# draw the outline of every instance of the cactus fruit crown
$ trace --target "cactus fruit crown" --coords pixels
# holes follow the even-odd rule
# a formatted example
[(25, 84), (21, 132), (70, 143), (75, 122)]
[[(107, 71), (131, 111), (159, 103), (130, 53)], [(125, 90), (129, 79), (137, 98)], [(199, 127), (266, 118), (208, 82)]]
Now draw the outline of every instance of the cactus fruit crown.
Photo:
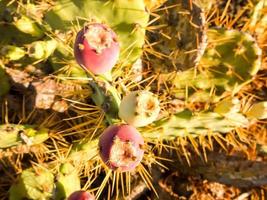
[[(99, 25), (95, 26), (91, 25), (89, 25), (86, 27), (86, 31), (85, 35), (84, 35), (87, 41), (91, 48), (93, 48), (96, 52), (96, 53), (100, 54), (105, 48), (109, 48), (114, 40), (115, 43), (117, 40), (114, 36), (108, 29), (109, 28)], [(81, 51), (83, 47), (84, 46), (80, 46)]]
[(129, 171), (135, 168), (140, 162), (143, 156), (144, 151), (143, 149), (144, 141), (142, 137), (139, 133), (134, 127), (127, 125), (114, 125), (107, 128), (100, 137), (99, 144), (100, 151), (100, 155), (102, 159), (109, 168), (113, 170), (125, 171)]
[(119, 137), (115, 136), (113, 140), (113, 144), (111, 150), (112, 153), (111, 153), (109, 162), (114, 163), (116, 163), (117, 166), (129, 166), (132, 162), (136, 161), (137, 157), (137, 153), (132, 142), (128, 141), (121, 141)]

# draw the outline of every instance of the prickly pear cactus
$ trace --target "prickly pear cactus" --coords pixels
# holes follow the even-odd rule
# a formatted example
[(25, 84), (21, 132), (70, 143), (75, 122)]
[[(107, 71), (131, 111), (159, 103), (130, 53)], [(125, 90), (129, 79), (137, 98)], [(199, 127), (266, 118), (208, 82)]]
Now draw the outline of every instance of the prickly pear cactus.
[[(80, 199), (162, 199), (200, 199), (194, 186), (186, 187), (179, 181), (175, 182), (175, 189), (166, 185), (167, 174), (186, 177), (188, 171), (199, 177), (210, 177), (219, 182), (225, 177), (229, 180), (236, 180), (236, 175), (240, 176), (238, 180), (248, 180), (252, 187), (263, 186), (266, 170), (259, 170), (259, 166), (266, 166), (266, 118), (267, 86), (266, 69), (267, 63), (266, 54), (265, 13), (265, 1), (181, 0), (66, 0), (18, 1), (1, 0), (0, 5), (0, 174), (0, 199), (67, 200)], [(249, 172), (236, 160), (232, 170), (225, 159), (217, 172), (213, 160), (209, 162), (210, 154), (219, 155), (230, 152), (230, 156), (245, 154), (250, 159), (263, 165), (249, 165)], [(207, 163), (211, 164), (210, 170), (202, 170)], [(205, 163), (193, 162), (196, 156)], [(193, 188), (194, 198), (186, 189)], [(254, 194), (250, 188), (244, 195)], [(183, 168), (178, 167), (181, 160)], [(240, 199), (240, 195), (232, 198)], [(194, 169), (190, 168), (192, 162)]]
[[(209, 45), (204, 54), (201, 60), (201, 66), (202, 66), (212, 73), (213, 78), (221, 80), (220, 86), (225, 87), (225, 90), (239, 90), (240, 87), (248, 81), (250, 81), (254, 75), (258, 72), (261, 66), (261, 56), (262, 52), (256, 43), (254, 38), (250, 35), (246, 33), (242, 33), (236, 30), (214, 29), (208, 29), (208, 39)], [(219, 83), (216, 84), (219, 86)]]

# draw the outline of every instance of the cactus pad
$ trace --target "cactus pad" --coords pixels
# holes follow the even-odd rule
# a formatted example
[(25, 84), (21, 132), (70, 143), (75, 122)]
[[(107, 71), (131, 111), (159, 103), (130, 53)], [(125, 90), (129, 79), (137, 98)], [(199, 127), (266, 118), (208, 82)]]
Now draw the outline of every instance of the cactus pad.
[(31, 146), (29, 145), (39, 144), (43, 142), (49, 138), (47, 129), (42, 129), (36, 130), (34, 126), (26, 125), (6, 124), (4, 125), (0, 125), (0, 148), (3, 149), (7, 148), (21, 144), (25, 144)]
[(149, 129), (141, 131), (142, 135), (148, 139), (152, 140), (161, 139), (173, 139), (177, 137), (195, 136), (206, 135), (210, 133), (226, 133), (238, 127), (244, 127), (248, 124), (248, 120), (242, 114), (238, 113), (233, 113), (224, 116), (214, 112), (209, 112), (193, 113), (187, 109), (183, 111), (175, 114), (170, 117), (156, 121)]
[(156, 14), (160, 16), (159, 20), (156, 21), (152, 24), (155, 26), (161, 26), (159, 30), (155, 30), (155, 32), (149, 32), (147, 33), (149, 41), (152, 45), (153, 51), (159, 52), (154, 54), (149, 58), (149, 62), (154, 71), (164, 73), (169, 72), (183, 70), (194, 67), (197, 64), (203, 53), (206, 45), (206, 35), (204, 26), (205, 22), (204, 16), (202, 10), (198, 6), (194, 4), (190, 5), (189, 1), (179, 0), (169, 0), (163, 4), (161, 8)]
[(208, 40), (209, 46), (206, 50), (201, 60), (201, 65), (206, 69), (212, 73), (212, 79), (222, 80), (215, 85), (221, 86), (227, 91), (237, 90), (243, 85), (252, 79), (253, 76), (257, 73), (261, 66), (261, 50), (256, 43), (252, 36), (246, 33), (243, 33), (236, 30), (214, 29), (208, 29)]

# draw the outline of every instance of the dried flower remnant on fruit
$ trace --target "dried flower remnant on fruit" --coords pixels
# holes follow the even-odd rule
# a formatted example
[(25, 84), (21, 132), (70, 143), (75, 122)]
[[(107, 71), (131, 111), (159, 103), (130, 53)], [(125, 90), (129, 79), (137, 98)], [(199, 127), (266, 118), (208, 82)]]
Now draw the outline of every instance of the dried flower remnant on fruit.
[(115, 125), (107, 128), (100, 137), (99, 143), (100, 151), (100, 155), (103, 161), (109, 168), (113, 170), (128, 171), (132, 170), (139, 164), (142, 159), (144, 152), (143, 148), (144, 142), (142, 137), (138, 131), (134, 127), (127, 125)]
[(89, 45), (99, 54), (105, 49), (110, 47), (113, 41), (114, 40), (115, 40), (110, 32), (106, 27), (100, 26), (92, 26), (91, 28), (90, 26), (85, 34), (85, 37)]
[(137, 152), (133, 145), (130, 141), (125, 141), (127, 142), (122, 141), (117, 137), (115, 137), (113, 143), (113, 145), (111, 149), (111, 153), (109, 162), (114, 163), (119, 167), (120, 166), (127, 166), (132, 163), (130, 162), (136, 161), (137, 157)]

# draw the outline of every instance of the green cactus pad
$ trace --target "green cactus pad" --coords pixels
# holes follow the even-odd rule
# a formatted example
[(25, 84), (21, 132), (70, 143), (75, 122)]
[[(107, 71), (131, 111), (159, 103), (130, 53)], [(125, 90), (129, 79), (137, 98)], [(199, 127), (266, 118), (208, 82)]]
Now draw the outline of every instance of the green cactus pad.
[[(205, 49), (206, 44), (205, 21), (204, 15), (201, 9), (195, 4), (190, 5), (189, 1), (185, 0), (168, 0), (156, 14), (161, 17), (153, 23), (154, 26), (161, 26), (159, 29), (152, 32), (147, 32), (148, 39), (151, 44), (152, 51), (156, 51), (158, 53), (152, 53), (148, 61), (155, 72), (165, 73), (170, 73), (168, 72), (183, 70), (194, 67), (199, 61)], [(148, 44), (148, 49), (150, 48)]]
[(147, 9), (152, 11), (159, 7), (165, 2), (167, 1), (165, 0), (144, 0), (144, 1), (146, 5)]
[(22, 200), (26, 198), (28, 199), (39, 200), (43, 200), (50, 199), (52, 196), (54, 188), (54, 177), (52, 173), (48, 170), (44, 168), (39, 167), (35, 169), (31, 168), (23, 171), (18, 180), (17, 183), (13, 184), (10, 189), (9, 192), (9, 199), (12, 200)]
[(25, 144), (29, 146), (42, 143), (43, 142), (49, 138), (48, 131), (49, 130), (41, 128), (43, 129), (36, 130), (34, 126), (28, 125), (7, 124), (3, 124), (5, 125), (0, 125), (0, 148), (3, 149), (7, 148), (21, 144)]
[(145, 5), (143, 1), (119, 0), (112, 1), (96, 0), (86, 0), (82, 1), (78, 0), (60, 0), (55, 3), (54, 8), (46, 14), (45, 20), (52, 28), (61, 30), (66, 31), (72, 29), (74, 23), (78, 20), (80, 25), (83, 26), (85, 20), (81, 20), (81, 18), (90, 20), (91, 19), (104, 23), (111, 27), (117, 34), (121, 49), (120, 57), (122, 62), (130, 63), (134, 61), (139, 58), (142, 52), (142, 47), (144, 43), (145, 33), (145, 27), (147, 26), (149, 15), (145, 10)]
[(147, 129), (141, 129), (141, 134), (149, 140), (164, 139), (169, 140), (178, 137), (194, 136), (207, 135), (212, 132), (222, 133), (226, 133), (238, 127), (243, 127), (248, 124), (248, 120), (242, 114), (238, 113), (233, 113), (224, 116), (214, 112), (210, 112), (194, 113), (188, 110), (183, 111), (175, 114), (168, 118), (157, 121)]
[[(230, 92), (235, 95), (242, 87), (250, 82), (261, 67), (261, 56), (262, 52), (251, 35), (234, 30), (216, 29), (209, 29), (207, 32), (209, 45), (200, 61), (201, 70), (197, 71), (193, 69), (188, 70), (174, 74), (170, 74), (163, 78), (168, 81), (178, 89), (183, 91), (182, 98), (185, 98), (184, 93), (186, 88), (191, 88), (188, 93), (189, 96), (193, 95), (196, 90), (202, 92), (202, 94), (209, 94), (211, 89), (215, 89), (215, 95), (213, 99), (216, 102), (224, 92)], [(178, 97), (182, 96), (177, 93), (173, 95)], [(171, 80), (170, 77), (174, 77)]]
[(216, 29), (208, 29), (208, 40), (209, 46), (206, 50), (201, 60), (201, 65), (210, 73), (211, 79), (218, 80), (222, 80), (216, 82), (216, 86), (221, 86), (227, 91), (237, 91), (245, 84), (251, 80), (253, 76), (257, 73), (261, 66), (261, 49), (260, 49), (252, 36), (246, 33), (243, 33), (236, 30)]
[(90, 160), (98, 154), (98, 139), (94, 139), (96, 140), (84, 141), (78, 144), (74, 145), (74, 146), (71, 151), (68, 158), (69, 160), (73, 161), (74, 164), (78, 164), (78, 165), (82, 162), (86, 162)]

